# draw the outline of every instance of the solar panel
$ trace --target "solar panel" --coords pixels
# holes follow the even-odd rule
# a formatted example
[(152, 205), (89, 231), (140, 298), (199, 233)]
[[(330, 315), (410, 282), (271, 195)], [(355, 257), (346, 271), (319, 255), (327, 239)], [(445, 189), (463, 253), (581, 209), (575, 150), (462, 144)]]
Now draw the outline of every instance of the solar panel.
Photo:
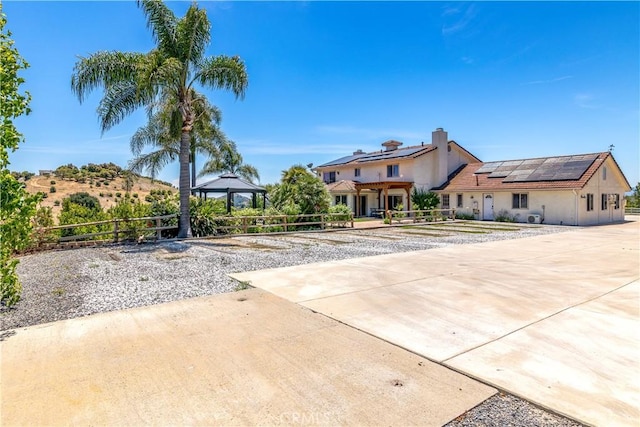
[(318, 166), (319, 167), (333, 166), (345, 164), (364, 156), (366, 156), (366, 154), (360, 154), (356, 155), (352, 155), (343, 157)]
[[(593, 162), (597, 158), (598, 154), (556, 157), (540, 159), (533, 159), (521, 161), (513, 161), (503, 162), (490, 173), (489, 178), (504, 178), (502, 182), (521, 182), (544, 181), (578, 180), (583, 175)], [(481, 168), (475, 173), (480, 173)]]
[(359, 159), (358, 158), (359, 162), (365, 162), (381, 160), (385, 160), (406, 157), (411, 156), (419, 152), (431, 148), (426, 146), (420, 146), (420, 147), (392, 150), (369, 154), (364, 156)]
[(497, 169), (503, 162), (488, 162), (490, 163), (486, 163), (482, 166), (474, 173), (479, 174), (491, 173)]

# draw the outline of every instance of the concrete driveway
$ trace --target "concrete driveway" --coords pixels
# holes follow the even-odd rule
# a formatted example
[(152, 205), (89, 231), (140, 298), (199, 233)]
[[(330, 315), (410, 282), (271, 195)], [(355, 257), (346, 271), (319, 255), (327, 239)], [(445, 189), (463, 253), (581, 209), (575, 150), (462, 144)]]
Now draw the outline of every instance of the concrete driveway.
[(0, 426), (103, 425), (407, 425), (440, 426), (477, 405), (495, 393), (495, 389), (385, 342), (259, 289), (100, 314), (20, 329), (0, 338), (1, 373), (0, 380)]
[(640, 421), (640, 222), (628, 222), (521, 239), (457, 246), (429, 250), (234, 274), (235, 278), (293, 301), (404, 348), (587, 424), (637, 426)]

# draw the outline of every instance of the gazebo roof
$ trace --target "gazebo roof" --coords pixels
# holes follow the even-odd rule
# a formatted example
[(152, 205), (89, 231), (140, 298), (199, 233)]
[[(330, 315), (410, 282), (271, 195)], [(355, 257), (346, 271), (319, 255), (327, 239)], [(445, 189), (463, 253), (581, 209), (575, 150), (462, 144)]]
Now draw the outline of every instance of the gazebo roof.
[(219, 176), (218, 178), (196, 186), (191, 188), (192, 191), (198, 191), (203, 193), (210, 192), (233, 193), (262, 193), (266, 192), (266, 189), (246, 181), (240, 178), (236, 175), (232, 173), (228, 173)]

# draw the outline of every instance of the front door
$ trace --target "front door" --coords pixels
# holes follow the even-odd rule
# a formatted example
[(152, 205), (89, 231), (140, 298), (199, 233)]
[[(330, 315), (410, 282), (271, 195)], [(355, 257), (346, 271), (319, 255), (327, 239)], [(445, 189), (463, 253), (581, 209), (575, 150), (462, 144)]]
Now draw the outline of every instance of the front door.
[(484, 194), (483, 197), (483, 220), (493, 220), (494, 218), (494, 212), (493, 195), (491, 194)]
[(362, 196), (361, 194), (360, 199), (360, 211), (358, 214), (358, 216), (367, 216), (368, 211), (367, 204), (367, 196)]

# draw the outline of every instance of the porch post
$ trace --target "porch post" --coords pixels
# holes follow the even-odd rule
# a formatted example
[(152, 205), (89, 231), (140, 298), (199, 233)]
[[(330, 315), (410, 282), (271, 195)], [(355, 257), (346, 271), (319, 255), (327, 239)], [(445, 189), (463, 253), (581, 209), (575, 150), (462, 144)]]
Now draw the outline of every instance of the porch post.
[(357, 192), (356, 199), (356, 216), (361, 216), (362, 214), (360, 210), (361, 206), (360, 205), (360, 189), (356, 188), (356, 194)]
[(388, 188), (386, 185), (384, 188), (384, 206), (385, 214), (388, 209), (389, 211), (388, 204)]

